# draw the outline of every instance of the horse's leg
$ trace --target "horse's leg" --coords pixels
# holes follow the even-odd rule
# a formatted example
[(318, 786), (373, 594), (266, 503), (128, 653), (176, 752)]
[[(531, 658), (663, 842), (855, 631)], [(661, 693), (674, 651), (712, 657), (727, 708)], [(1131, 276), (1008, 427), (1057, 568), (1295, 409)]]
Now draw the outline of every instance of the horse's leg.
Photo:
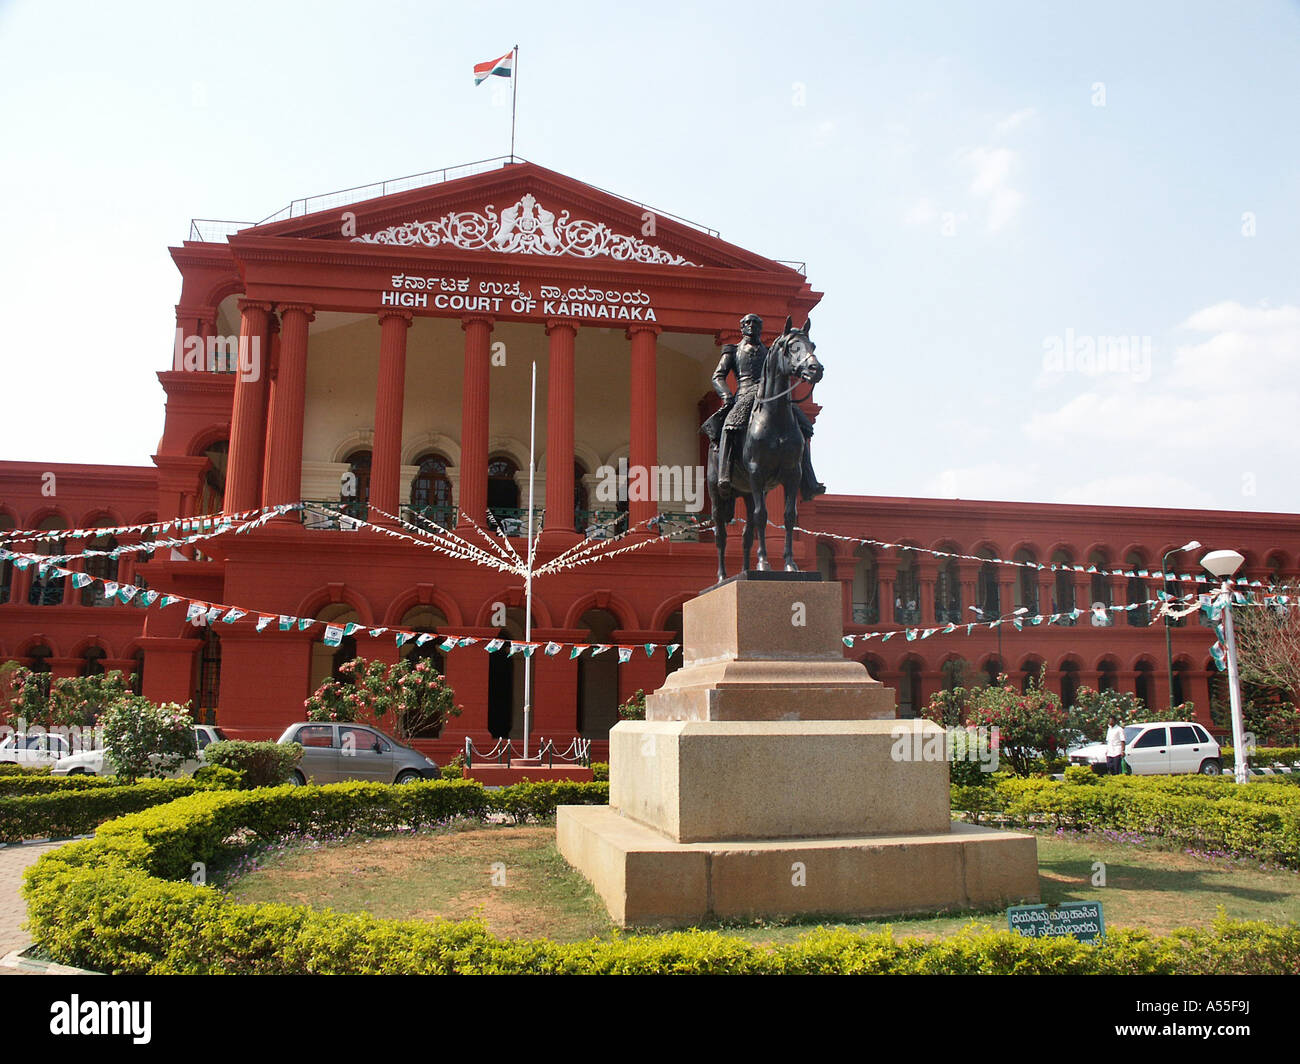
[(751, 568), (751, 553), (754, 534), (754, 516), (752, 496), (745, 496), (746, 513), (745, 524), (742, 538), (743, 550), (743, 571), (748, 572)]
[(786, 572), (795, 572), (799, 571), (794, 562), (793, 551), (793, 539), (794, 529), (797, 523), (797, 507), (798, 491), (800, 484), (800, 477), (796, 476), (793, 480), (787, 480), (784, 485), (784, 521), (785, 525), (784, 568)]
[(709, 490), (714, 521), (715, 543), (717, 554), (717, 579), (720, 584), (726, 577), (725, 555), (727, 540), (727, 525), (729, 517), (729, 507), (722, 497), (722, 492), (717, 483), (718, 469), (718, 456), (716, 444), (710, 450), (706, 478)]
[(768, 518), (767, 511), (766, 493), (754, 491), (751, 496), (755, 504), (753, 518), (758, 540), (757, 563), (757, 570), (766, 572), (771, 570), (766, 551), (766, 527)]

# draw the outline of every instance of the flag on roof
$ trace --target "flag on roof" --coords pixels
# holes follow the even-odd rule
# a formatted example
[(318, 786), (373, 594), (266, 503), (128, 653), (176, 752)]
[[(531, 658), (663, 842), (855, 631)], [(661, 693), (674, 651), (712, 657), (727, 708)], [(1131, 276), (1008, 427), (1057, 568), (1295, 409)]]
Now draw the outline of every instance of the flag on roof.
[(475, 85), (480, 84), (489, 77), (495, 75), (510, 78), (512, 71), (514, 49), (496, 59), (476, 64), (474, 68)]

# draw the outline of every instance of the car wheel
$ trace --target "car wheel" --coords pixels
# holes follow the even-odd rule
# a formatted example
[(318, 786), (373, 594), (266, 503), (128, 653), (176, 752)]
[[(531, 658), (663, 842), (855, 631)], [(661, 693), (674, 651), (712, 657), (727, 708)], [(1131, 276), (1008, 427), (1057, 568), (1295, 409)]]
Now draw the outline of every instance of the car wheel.
[(1222, 774), (1222, 767), (1219, 761), (1213, 759), (1209, 759), (1202, 763), (1199, 770), (1199, 774), (1210, 776), (1217, 776)]
[(301, 772), (297, 770), (294, 770), (286, 782), (290, 785), (297, 786), (304, 786), (306, 782), (305, 778)]
[(405, 770), (398, 775), (395, 781), (396, 784), (408, 784), (416, 782), (421, 779), (421, 774), (413, 770)]
[(83, 768), (74, 768), (67, 772), (67, 776), (88, 775), (87, 770)]

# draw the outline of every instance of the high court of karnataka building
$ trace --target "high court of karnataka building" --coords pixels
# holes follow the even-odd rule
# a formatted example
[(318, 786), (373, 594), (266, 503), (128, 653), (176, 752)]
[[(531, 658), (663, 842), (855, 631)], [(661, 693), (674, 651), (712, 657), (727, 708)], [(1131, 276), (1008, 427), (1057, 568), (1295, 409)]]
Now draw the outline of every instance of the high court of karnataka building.
[[(801, 268), (724, 243), (715, 233), (527, 162), (496, 162), (302, 202), (259, 224), (197, 223), (171, 255), (181, 275), (175, 352), (158, 352), (166, 425), (150, 466), (0, 464), (0, 530), (106, 528), (289, 503), (322, 501), (383, 525), (387, 514), (462, 528), (495, 514), (523, 553), (528, 491), (530, 367), (538, 374), (536, 509), (541, 563), (589, 537), (626, 527), (674, 530), (690, 523), (681, 499), (602, 500), (598, 489), (609, 468), (698, 468), (706, 456), (700, 421), (719, 406), (710, 379), (744, 312), (762, 316), (768, 343), (789, 314), (801, 323), (820, 301)], [(304, 713), (303, 699), (353, 655), (395, 661), (400, 653), (434, 657), (465, 709), (427, 749), (445, 757), (471, 736), (480, 749), (522, 729), (522, 655), (483, 652), (487, 640), (523, 638), (523, 580), (307, 509), (182, 549), (73, 559), (73, 571), (251, 611), (238, 623), (195, 626), (184, 611), (106, 599), (103, 589), (4, 563), (0, 577), (0, 655), (64, 677), (115, 668), (138, 673), (142, 693), (156, 701), (189, 702), (233, 737), (274, 737)], [(1068, 701), (1080, 684), (1135, 692), (1157, 707), (1190, 698), (1205, 723), (1215, 681), (1210, 632), (1192, 616), (1172, 627), (1172, 691), (1163, 628), (1146, 607), (1098, 617), (1087, 608), (1153, 599), (1164, 555), (1193, 539), (1243, 552), (1246, 576), (1263, 582), (1300, 576), (1294, 515), (827, 495), (801, 505), (796, 561), (842, 584), (845, 634), (940, 628), (931, 638), (869, 639), (844, 650), (898, 694), (900, 715), (915, 715), (950, 678), (954, 660), (1019, 684), (1036, 672)], [(681, 661), (662, 646), (681, 642), (681, 605), (716, 580), (712, 534), (689, 531), (622, 555), (536, 580), (531, 639), (539, 643), (660, 645), (653, 654), (534, 654), (534, 738), (591, 738), (600, 757), (618, 705), (637, 690), (654, 691)], [(1023, 608), (1030, 614), (1084, 610), (1073, 623), (965, 631), (966, 622)], [(256, 611), (361, 626), (335, 647), (324, 642), (324, 627), (255, 630)], [(235, 337), (261, 357), (248, 373), (219, 359), (186, 357), (215, 337)], [(477, 644), (442, 653), (439, 640), (397, 646), (391, 633), (370, 637), (372, 626), (477, 638)], [(139, 542), (125, 534), (12, 548), (58, 553)], [(1195, 557), (1174, 555), (1171, 571), (1195, 572)]]

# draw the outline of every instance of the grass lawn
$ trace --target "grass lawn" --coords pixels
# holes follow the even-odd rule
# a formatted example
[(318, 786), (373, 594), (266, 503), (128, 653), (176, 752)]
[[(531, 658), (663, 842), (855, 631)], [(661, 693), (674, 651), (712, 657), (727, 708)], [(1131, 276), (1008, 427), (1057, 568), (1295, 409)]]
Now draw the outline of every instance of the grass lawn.
[[(238, 901), (291, 903), (391, 918), (482, 920), (495, 935), (570, 941), (611, 935), (614, 930), (600, 901), (586, 881), (566, 864), (554, 847), (555, 826), (489, 827), (295, 845), (259, 856), (255, 868), (232, 877), (224, 888)], [(1280, 922), (1300, 921), (1300, 872), (1262, 869), (1258, 862), (1205, 857), (1097, 836), (1037, 834), (1042, 901), (1091, 900), (1103, 902), (1107, 927), (1139, 927), (1162, 933), (1178, 926), (1208, 926), (1220, 906), (1233, 918)], [(1002, 911), (868, 920), (818, 919), (798, 922), (722, 925), (722, 929), (760, 944), (790, 941), (817, 924), (869, 931), (891, 926), (898, 935), (931, 937), (949, 934), (973, 920), (1005, 929)], [(1093, 886), (1093, 863), (1105, 863), (1106, 886)]]

